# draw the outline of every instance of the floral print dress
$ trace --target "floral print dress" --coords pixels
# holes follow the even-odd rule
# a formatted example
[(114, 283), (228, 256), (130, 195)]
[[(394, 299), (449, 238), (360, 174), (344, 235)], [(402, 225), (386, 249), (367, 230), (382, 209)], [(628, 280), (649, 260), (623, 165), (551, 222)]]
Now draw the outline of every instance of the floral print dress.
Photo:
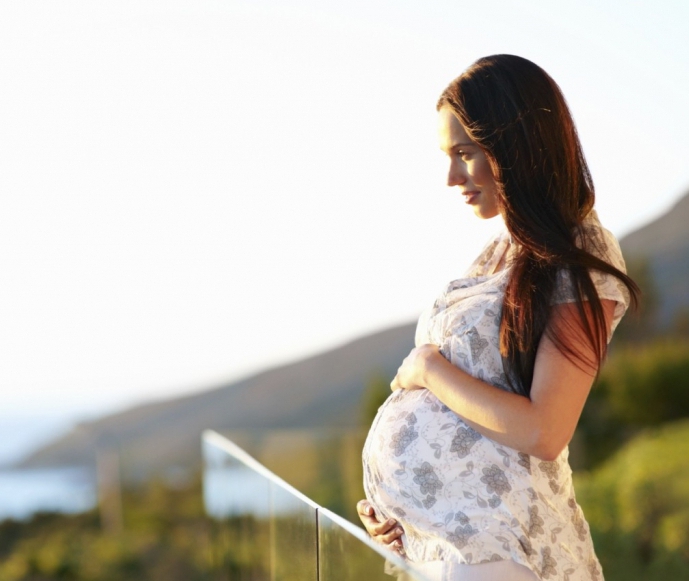
[[(473, 564), (510, 559), (531, 569), (540, 580), (603, 581), (601, 569), (593, 549), (588, 525), (575, 498), (566, 448), (555, 461), (543, 461), (498, 443), (478, 433), (427, 390), (394, 391), (379, 410), (368, 435), (363, 452), (365, 492), (380, 518), (396, 517), (404, 529), (403, 541), (406, 555), (411, 562), (446, 561)], [(451, 282), (426, 314), (418, 322), (416, 344), (432, 343), (438, 345), (443, 355), (458, 367), (498, 388), (510, 391), (499, 352), (498, 333), (503, 298), (515, 245), (505, 228), (490, 241), (462, 278)], [(584, 221), (586, 248), (623, 272), (625, 267), (617, 241), (600, 223), (594, 210)], [(601, 298), (616, 301), (613, 330), (630, 303), (627, 288), (614, 277), (593, 269), (590, 274)], [(568, 273), (559, 273), (553, 304), (575, 301)]]

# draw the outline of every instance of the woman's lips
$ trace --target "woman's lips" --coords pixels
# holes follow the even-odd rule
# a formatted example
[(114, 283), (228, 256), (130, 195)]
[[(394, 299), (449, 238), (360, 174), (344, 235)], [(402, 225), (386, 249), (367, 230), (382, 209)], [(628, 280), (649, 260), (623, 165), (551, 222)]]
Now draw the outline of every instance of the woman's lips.
[(465, 203), (470, 204), (472, 204), (476, 203), (478, 196), (480, 193), (480, 191), (471, 191), (469, 192), (463, 192), (462, 194), (465, 198)]

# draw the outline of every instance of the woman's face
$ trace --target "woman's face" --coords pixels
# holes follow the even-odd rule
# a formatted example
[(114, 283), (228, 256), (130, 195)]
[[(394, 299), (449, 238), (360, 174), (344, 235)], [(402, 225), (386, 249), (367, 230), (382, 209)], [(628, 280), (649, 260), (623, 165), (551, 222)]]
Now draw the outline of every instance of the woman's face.
[(449, 106), (443, 106), (439, 112), (439, 130), (440, 148), (449, 156), (450, 164), (447, 179), (447, 186), (458, 186), (461, 194), (465, 197), (465, 202), (473, 207), (475, 215), (483, 219), (488, 219), (497, 216), (499, 212), (497, 194), (497, 186), (486, 154), (477, 144), (470, 139), (465, 130)]

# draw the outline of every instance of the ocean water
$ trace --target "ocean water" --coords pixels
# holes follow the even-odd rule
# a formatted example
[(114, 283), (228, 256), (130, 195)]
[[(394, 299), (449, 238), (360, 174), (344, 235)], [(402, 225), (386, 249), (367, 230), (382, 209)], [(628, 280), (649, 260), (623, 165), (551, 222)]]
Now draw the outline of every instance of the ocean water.
[(277, 486), (264, 476), (239, 464), (234, 466), (218, 466), (206, 468), (204, 472), (204, 504), (206, 512), (214, 518), (221, 519), (241, 515), (251, 514), (259, 518), (264, 518), (271, 515), (285, 516), (314, 511), (299, 498)]
[(95, 475), (91, 469), (65, 467), (67, 468), (33, 469), (16, 469), (0, 470), (0, 521), (8, 518), (25, 519), (38, 511), (81, 512), (94, 507), (96, 503), (96, 490)]
[(68, 416), (29, 415), (0, 415), (0, 521), (8, 518), (25, 519), (39, 511), (80, 512), (96, 505), (96, 486), (95, 475), (92, 470), (81, 468), (19, 469), (13, 466), (32, 451), (68, 430), (73, 423)]

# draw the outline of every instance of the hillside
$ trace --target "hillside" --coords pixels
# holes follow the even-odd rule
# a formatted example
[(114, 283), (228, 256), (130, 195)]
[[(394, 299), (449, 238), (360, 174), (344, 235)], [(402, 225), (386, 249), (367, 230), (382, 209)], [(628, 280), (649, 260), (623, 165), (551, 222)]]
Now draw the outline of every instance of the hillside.
[(627, 235), (621, 240), (621, 244), (626, 252), (635, 255), (657, 255), (662, 252), (675, 250), (680, 246), (689, 242), (689, 192), (682, 196), (669, 211), (653, 221)]
[(261, 430), (317, 428), (351, 428), (360, 425), (362, 393), (367, 382), (379, 375), (392, 378), (403, 358), (413, 346), (414, 325), (408, 324), (364, 337), (327, 352), (293, 363), (268, 370), (243, 380), (185, 397), (143, 405), (90, 422), (81, 424), (65, 436), (38, 450), (20, 464), (24, 467), (51, 466), (69, 464), (90, 464), (94, 461), (96, 447), (118, 447), (122, 452), (129, 476), (136, 478), (174, 466), (187, 467), (200, 462), (200, 434), (206, 427), (220, 431), (235, 430)]
[(630, 269), (644, 262), (648, 263), (658, 301), (657, 326), (661, 329), (671, 328), (676, 316), (689, 313), (689, 193), (687, 193), (665, 214), (641, 228), (620, 239), (620, 244)]

